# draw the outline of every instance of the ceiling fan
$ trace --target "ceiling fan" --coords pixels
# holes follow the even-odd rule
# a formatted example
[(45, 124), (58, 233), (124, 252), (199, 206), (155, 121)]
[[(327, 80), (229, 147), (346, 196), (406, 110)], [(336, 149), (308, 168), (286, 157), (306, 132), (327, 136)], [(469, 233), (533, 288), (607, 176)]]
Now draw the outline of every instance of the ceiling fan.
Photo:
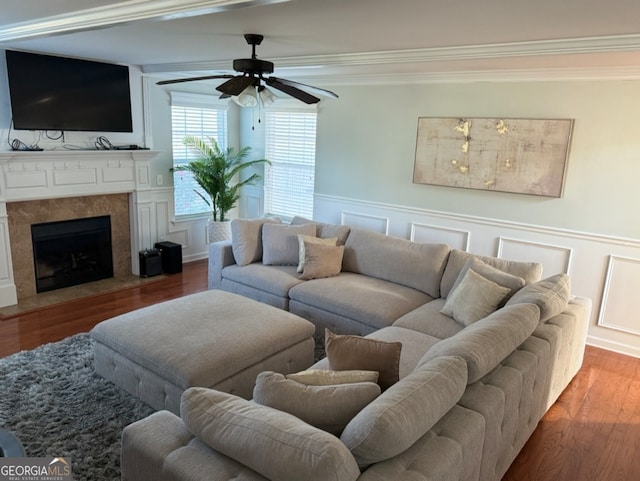
[(251, 107), (257, 105), (258, 95), (264, 105), (274, 102), (276, 98), (266, 87), (271, 87), (308, 104), (314, 104), (319, 102), (320, 98), (310, 93), (337, 98), (335, 93), (327, 90), (286, 79), (264, 75), (274, 73), (274, 64), (270, 61), (258, 59), (256, 55), (256, 46), (261, 44), (264, 37), (258, 34), (245, 34), (244, 37), (248, 44), (252, 46), (252, 54), (250, 59), (234, 59), (233, 68), (239, 75), (222, 74), (161, 81), (156, 84), (162, 85), (185, 82), (215, 79), (228, 79), (215, 89), (222, 93), (221, 98), (231, 97), (242, 106)]

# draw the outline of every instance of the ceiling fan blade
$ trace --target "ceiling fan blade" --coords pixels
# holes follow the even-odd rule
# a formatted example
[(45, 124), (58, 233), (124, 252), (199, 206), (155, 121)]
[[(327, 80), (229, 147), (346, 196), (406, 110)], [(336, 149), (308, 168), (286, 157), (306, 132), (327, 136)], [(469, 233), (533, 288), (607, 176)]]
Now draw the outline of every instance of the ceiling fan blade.
[(282, 82), (279, 79), (272, 77), (265, 79), (265, 80), (268, 85), (289, 95), (307, 104), (313, 104), (318, 103), (320, 99), (298, 88), (291, 85), (286, 84)]
[(226, 74), (216, 75), (207, 76), (193, 77), (180, 79), (166, 80), (157, 82), (157, 85), (162, 85), (178, 83), (195, 81), (215, 79), (232, 78), (234, 77), (234, 75)]
[(294, 87), (298, 86), (317, 94), (331, 97), (335, 98), (339, 98), (338, 95), (331, 91), (317, 87), (286, 79), (274, 77), (269, 77), (276, 80), (277, 80), (286, 85), (292, 86)]
[(236, 76), (216, 87), (216, 89), (224, 94), (227, 94), (232, 96), (236, 96), (238, 95), (249, 86), (253, 85), (256, 80), (256, 77), (246, 76)]

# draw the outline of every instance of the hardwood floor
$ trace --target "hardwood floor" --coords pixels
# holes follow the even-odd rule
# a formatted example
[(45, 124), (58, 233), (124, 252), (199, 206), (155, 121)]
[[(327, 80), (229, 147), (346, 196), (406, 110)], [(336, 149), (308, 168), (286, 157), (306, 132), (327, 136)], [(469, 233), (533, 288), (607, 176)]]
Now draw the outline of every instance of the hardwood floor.
[[(569, 386), (547, 413), (505, 476), (502, 481), (627, 481), (640, 480), (640, 359), (630, 357), (587, 346), (583, 367)], [(0, 321), (0, 357), (61, 339), (80, 332), (87, 332), (100, 321), (128, 311), (169, 299), (205, 290), (207, 285), (207, 261), (203, 260), (185, 264), (182, 273), (169, 276), (152, 283), (68, 302)]]

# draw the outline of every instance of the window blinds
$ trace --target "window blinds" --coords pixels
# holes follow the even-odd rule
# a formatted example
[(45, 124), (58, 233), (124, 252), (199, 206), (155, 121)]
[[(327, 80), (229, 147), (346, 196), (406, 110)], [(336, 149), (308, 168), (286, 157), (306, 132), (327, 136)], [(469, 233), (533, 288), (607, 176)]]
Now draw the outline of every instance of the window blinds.
[(316, 111), (284, 110), (272, 110), (265, 111), (265, 154), (272, 164), (265, 167), (264, 195), (265, 213), (288, 218), (299, 215), (312, 219), (315, 170), (316, 122)]
[[(190, 94), (171, 92), (172, 141), (173, 166), (184, 164), (196, 158), (196, 155), (182, 143), (185, 136), (191, 135), (206, 139), (213, 136), (222, 148), (226, 148), (227, 138), (227, 114), (226, 107), (216, 103), (214, 98), (204, 95)], [(195, 194), (196, 190), (204, 194), (189, 172), (174, 172), (174, 190), (175, 216), (196, 215), (210, 212), (210, 208), (199, 195)]]

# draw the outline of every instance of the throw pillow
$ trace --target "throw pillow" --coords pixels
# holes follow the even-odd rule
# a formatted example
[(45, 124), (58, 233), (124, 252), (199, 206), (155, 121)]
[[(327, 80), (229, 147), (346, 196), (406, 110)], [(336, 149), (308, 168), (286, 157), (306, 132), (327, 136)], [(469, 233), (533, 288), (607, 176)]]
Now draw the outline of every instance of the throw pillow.
[(262, 258), (263, 265), (297, 265), (299, 261), (299, 256), (298, 235), (302, 234), (311, 236), (315, 235), (316, 229), (315, 224), (306, 224), (293, 226), (284, 224), (276, 225), (264, 225), (262, 232), (263, 253)]
[(309, 223), (316, 223), (316, 235), (320, 238), (327, 238), (338, 237), (337, 245), (344, 245), (350, 232), (350, 227), (346, 225), (325, 223), (313, 221), (313, 220), (298, 216), (294, 216), (291, 221), (291, 225), (297, 225)]
[(338, 237), (326, 238), (326, 239), (318, 237), (299, 234), (298, 239), (299, 255), (297, 272), (302, 273), (304, 269), (305, 257), (306, 252), (305, 247), (305, 242), (310, 243), (333, 246), (337, 245)]
[(287, 379), (293, 380), (306, 385), (313, 385), (318, 386), (342, 384), (365, 382), (369, 382), (378, 383), (379, 373), (375, 371), (361, 370), (353, 370), (337, 371), (318, 369), (309, 369), (296, 373), (291, 373), (286, 375)]
[(262, 227), (266, 224), (281, 224), (280, 218), (261, 218), (259, 219), (233, 219), (230, 224), (231, 232), (232, 251), (237, 265), (242, 266), (250, 264), (261, 259), (263, 254), (262, 241)]
[(567, 305), (571, 291), (570, 277), (566, 274), (562, 273), (528, 285), (524, 287), (520, 290), (508, 301), (507, 305), (519, 303), (532, 303), (537, 305), (540, 310), (540, 322), (544, 322), (561, 313)]
[(495, 257), (483, 256), (455, 249), (452, 249), (449, 254), (444, 272), (441, 279), (440, 289), (441, 297), (444, 298), (448, 297), (452, 287), (459, 275), (460, 271), (470, 257), (476, 257), (488, 264), (510, 274), (523, 278), (527, 284), (539, 281), (543, 272), (542, 264), (534, 262), (529, 262), (513, 261)]
[(325, 333), (325, 349), (330, 370), (348, 370), (359, 369), (370, 370), (379, 372), (379, 378), (378, 382), (383, 391), (388, 388), (399, 380), (399, 373), (400, 357), (402, 346), (401, 342), (388, 342), (351, 335), (336, 335), (326, 328)]
[(346, 446), (337, 437), (316, 428), (289, 414), (225, 393), (205, 388), (189, 388), (182, 396), (180, 411), (182, 420), (193, 435), (216, 451), (235, 460), (269, 479), (277, 479), (283, 481), (325, 481), (329, 479), (355, 481), (361, 474), (356, 462)]
[(468, 269), (462, 280), (455, 290), (451, 291), (443, 307), (440, 312), (451, 317), (462, 325), (467, 326), (485, 317), (495, 311), (504, 298), (510, 293), (510, 289), (499, 285), (483, 277), (472, 269)]
[(454, 283), (450, 292), (456, 289), (464, 277), (466, 273), (470, 268), (483, 277), (504, 287), (508, 287), (510, 291), (501, 303), (500, 307), (506, 303), (510, 297), (525, 285), (525, 280), (520, 277), (510, 274), (486, 263), (476, 257), (470, 257), (461, 270), (459, 276)]
[(342, 269), (342, 262), (344, 251), (344, 246), (334, 246), (310, 243), (306, 243), (305, 248), (305, 258), (303, 271), (299, 278), (306, 280), (320, 278), (332, 277), (338, 275)]
[(372, 382), (364, 382), (323, 386), (309, 386), (290, 379), (279, 373), (267, 371), (258, 374), (253, 394), (253, 400), (259, 404), (283, 411), (293, 415), (311, 425), (335, 435), (339, 436), (351, 419), (381, 393), (379, 385)]

